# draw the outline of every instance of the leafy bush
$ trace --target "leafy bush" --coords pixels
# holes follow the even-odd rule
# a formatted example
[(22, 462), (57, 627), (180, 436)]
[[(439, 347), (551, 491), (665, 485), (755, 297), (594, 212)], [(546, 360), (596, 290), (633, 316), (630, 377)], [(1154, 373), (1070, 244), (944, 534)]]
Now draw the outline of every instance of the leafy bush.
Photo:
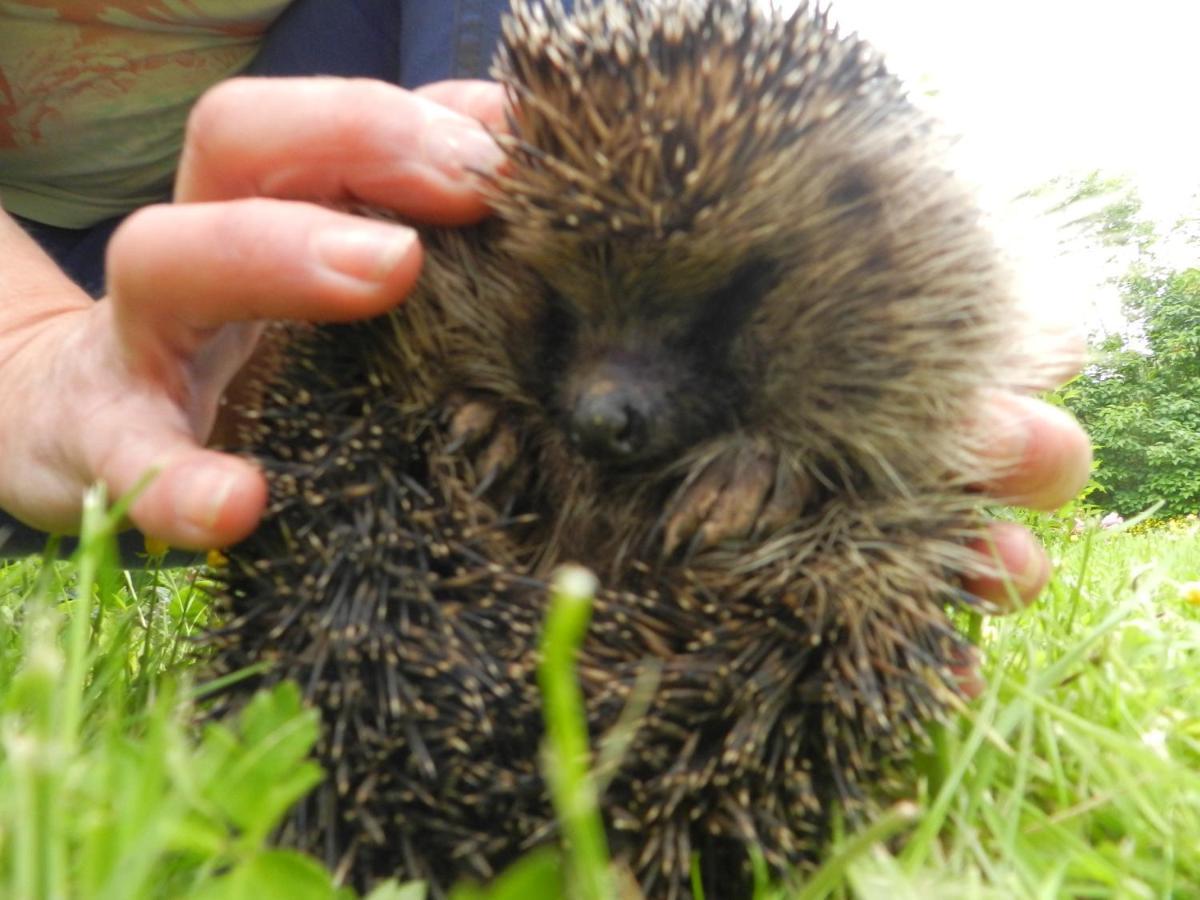
[[(1149, 223), (1141, 219), (1137, 196), (1129, 188), (1093, 177), (1077, 187), (1071, 202), (1117, 193), (1101, 211), (1080, 220), (1096, 242), (1121, 252), (1113, 256), (1128, 265), (1115, 282), (1128, 323), (1120, 332), (1096, 337), (1094, 348), (1097, 361), (1059, 394), (1093, 437), (1098, 462), (1097, 489), (1088, 499), (1102, 507), (1129, 517), (1160, 503), (1159, 516), (1180, 516), (1200, 510), (1200, 268), (1173, 269), (1160, 262), (1158, 252), (1162, 240)], [(1194, 221), (1178, 223), (1171, 236), (1195, 247)]]

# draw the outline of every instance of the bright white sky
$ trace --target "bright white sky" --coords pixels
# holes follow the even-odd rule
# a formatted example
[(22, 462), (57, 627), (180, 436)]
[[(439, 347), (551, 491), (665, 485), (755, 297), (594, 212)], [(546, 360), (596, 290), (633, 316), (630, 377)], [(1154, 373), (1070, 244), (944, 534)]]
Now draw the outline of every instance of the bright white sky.
[(885, 54), (894, 70), (914, 86), (914, 92), (936, 91), (934, 107), (962, 141), (960, 150), (967, 172), (985, 187), (991, 201), (1010, 197), (1054, 177), (1093, 170), (1130, 175), (1138, 186), (1148, 212), (1167, 224), (1187, 209), (1200, 184), (1200, 0), (832, 0), (832, 15), (848, 29), (856, 30)]
[(884, 51), (897, 72), (937, 91), (941, 111), (991, 176), (1019, 190), (1058, 173), (1096, 168), (1131, 171), (1156, 208), (1180, 207), (1200, 182), (1200, 3), (1192, 0), (904, 0), (834, 0), (833, 15)]

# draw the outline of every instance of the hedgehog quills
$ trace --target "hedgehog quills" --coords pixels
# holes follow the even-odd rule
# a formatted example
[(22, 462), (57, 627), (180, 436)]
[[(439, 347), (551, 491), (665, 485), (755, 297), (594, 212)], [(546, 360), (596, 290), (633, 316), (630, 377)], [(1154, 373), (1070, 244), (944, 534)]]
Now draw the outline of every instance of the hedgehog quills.
[(646, 710), (601, 799), (612, 851), (649, 897), (690, 897), (689, 864), (697, 853), (708, 897), (733, 898), (748, 892), (748, 849), (757, 848), (775, 874), (802, 872), (816, 859), (833, 809), (861, 818), (884, 783), (912, 783), (903, 770), (926, 727), (952, 704), (965, 647), (946, 614), (975, 558), (963, 546), (982, 526), (970, 487), (991, 475), (964, 428), (987, 388), (1019, 388), (1027, 373), (1012, 333), (1014, 303), (1000, 258), (970, 196), (946, 171), (939, 134), (869, 47), (808, 5), (788, 17), (749, 0), (582, 2), (574, 13), (522, 0), (507, 21), (495, 68), (512, 100), (507, 170), (492, 187), (495, 216), (474, 230), (424, 232), (428, 260), (417, 292), (393, 314), (363, 324), (277, 329), (241, 437), (268, 474), (273, 500), (261, 530), (227, 554), (224, 629), (213, 638), (221, 671), (268, 661), (269, 672), (241, 684), (225, 703), (262, 684), (294, 678), (324, 719), (319, 757), (330, 776), (293, 814), (283, 839), (314, 853), (359, 887), (392, 875), (428, 879), (439, 893), (464, 876), (485, 879), (557, 830), (538, 765), (542, 720), (534, 669), (549, 572), (567, 560), (590, 566), (603, 585), (579, 661), (593, 740), (610, 731), (648, 664), (660, 671)]

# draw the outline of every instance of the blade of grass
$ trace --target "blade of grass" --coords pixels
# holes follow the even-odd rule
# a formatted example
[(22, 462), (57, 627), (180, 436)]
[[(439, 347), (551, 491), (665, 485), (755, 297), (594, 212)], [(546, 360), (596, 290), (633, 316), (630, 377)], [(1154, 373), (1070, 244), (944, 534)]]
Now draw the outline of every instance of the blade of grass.
[(595, 782), (589, 768), (589, 746), (584, 701), (576, 676), (576, 657), (588, 626), (596, 587), (595, 576), (580, 567), (562, 567), (553, 578), (550, 607), (543, 630), (538, 678), (543, 695), (546, 730), (545, 767), (553, 804), (563, 827), (573, 885), (580, 900), (607, 900), (616, 896), (610, 869), (607, 843), (600, 813)]

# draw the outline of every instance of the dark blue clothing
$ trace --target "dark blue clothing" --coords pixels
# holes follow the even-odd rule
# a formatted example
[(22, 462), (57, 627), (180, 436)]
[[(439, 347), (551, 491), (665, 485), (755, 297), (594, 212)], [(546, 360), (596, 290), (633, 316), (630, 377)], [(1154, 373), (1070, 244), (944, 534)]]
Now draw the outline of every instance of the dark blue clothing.
[[(329, 75), (371, 77), (410, 87), (450, 78), (486, 78), (494, 48), (499, 38), (501, 16), (508, 8), (508, 0), (296, 0), (272, 26), (247, 74), (270, 76), (325, 74)], [(97, 298), (104, 292), (104, 252), (109, 237), (120, 221), (119, 217), (79, 231), (18, 220), (80, 286)], [(46, 537), (15, 522), (0, 511), (0, 557), (40, 551)], [(141, 537), (130, 533), (128, 551), (141, 551)]]
[(289, 7), (276, 24), (249, 71), (254, 74), (279, 75), (323, 74), (373, 77), (410, 87), (451, 78), (487, 78), (493, 50), (499, 40), (501, 15), (508, 7), (506, 0), (339, 0), (335, 15), (328, 0), (300, 0)]

